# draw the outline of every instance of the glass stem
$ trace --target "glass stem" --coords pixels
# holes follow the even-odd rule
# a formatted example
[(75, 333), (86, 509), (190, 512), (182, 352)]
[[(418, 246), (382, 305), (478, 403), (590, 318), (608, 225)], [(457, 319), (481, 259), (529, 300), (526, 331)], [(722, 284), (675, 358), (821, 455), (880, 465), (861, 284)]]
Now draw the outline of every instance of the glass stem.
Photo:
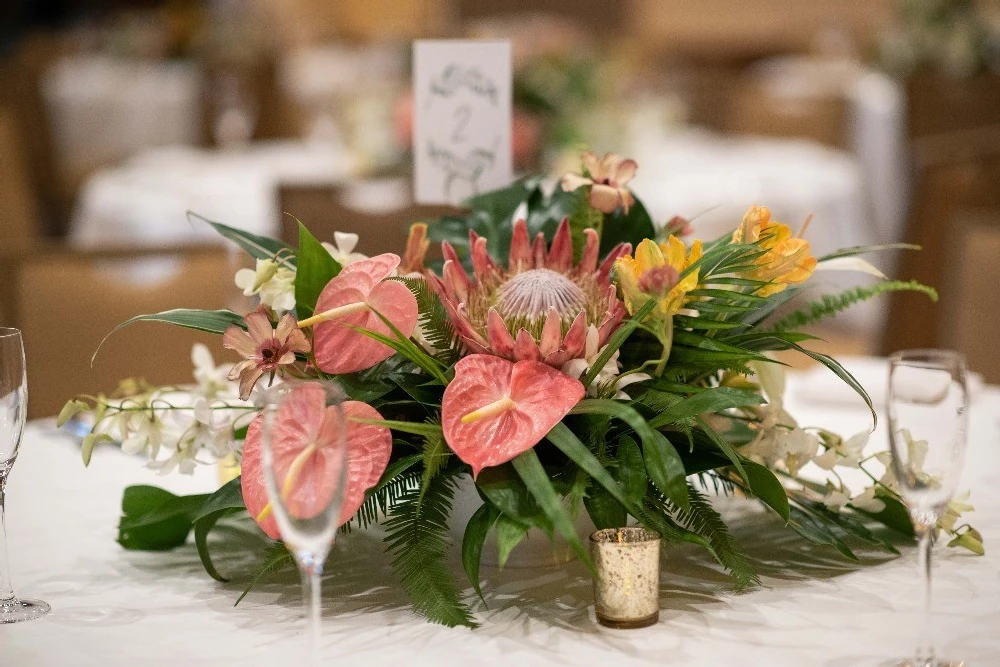
[(5, 472), (0, 472), (0, 606), (14, 599), (14, 593), (9, 574), (8, 557), (6, 546), (6, 537), (4, 512), (5, 494), (6, 476)]
[(318, 665), (322, 618), (321, 603), (321, 580), (323, 568), (322, 563), (313, 561), (304, 565), (301, 572), (303, 591), (303, 600), (306, 619), (309, 647), (310, 665)]
[(916, 665), (932, 665), (934, 660), (934, 649), (932, 633), (933, 626), (932, 619), (932, 580), (931, 576), (932, 566), (932, 548), (934, 540), (934, 523), (918, 525), (919, 549), (919, 565), (920, 575), (923, 581), (923, 609), (920, 635), (918, 639), (916, 651)]

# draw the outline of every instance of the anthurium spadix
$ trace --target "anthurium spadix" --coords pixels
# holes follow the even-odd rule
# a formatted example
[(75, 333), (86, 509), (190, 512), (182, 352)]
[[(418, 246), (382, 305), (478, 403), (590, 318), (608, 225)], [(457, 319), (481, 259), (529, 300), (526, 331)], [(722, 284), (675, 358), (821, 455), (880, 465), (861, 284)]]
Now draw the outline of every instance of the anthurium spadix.
[[(347, 419), (347, 480), (338, 521), (339, 526), (345, 523), (361, 508), (367, 490), (377, 483), (389, 462), (392, 446), (390, 429), (377, 425), (357, 423), (351, 419), (381, 420), (382, 416), (372, 407), (360, 401), (345, 401), (339, 413), (336, 408), (326, 406), (326, 393), (321, 385), (307, 382), (295, 388), (280, 407), (272, 422), (272, 449), (276, 478), (285, 480), (281, 490), (290, 513), (303, 517), (313, 516), (322, 510), (340, 473), (341, 458), (334, 454), (335, 441), (342, 429), (338, 419)], [(249, 426), (243, 448), (241, 488), (247, 509), (268, 536), (276, 539), (280, 535), (267, 495), (261, 456), (262, 416), (258, 415)]]
[(392, 348), (365, 335), (360, 329), (370, 330), (391, 337), (395, 335), (382, 318), (386, 319), (405, 336), (410, 336), (416, 326), (418, 315), (416, 299), (407, 287), (399, 281), (386, 280), (400, 264), (400, 258), (396, 254), (388, 253), (357, 261), (343, 268), (340, 274), (329, 282), (318, 297), (314, 316), (300, 321), (298, 327), (313, 326), (313, 347), (316, 363), (320, 370), (330, 374), (343, 374), (368, 369), (395, 353)]
[(455, 365), (455, 376), (444, 392), (442, 403), (442, 425), (446, 442), (460, 459), (470, 465), (475, 477), (483, 468), (499, 465), (534, 447), (584, 396), (585, 390), (582, 383), (539, 361), (522, 361), (514, 362), (491, 355), (473, 354), (462, 359)]

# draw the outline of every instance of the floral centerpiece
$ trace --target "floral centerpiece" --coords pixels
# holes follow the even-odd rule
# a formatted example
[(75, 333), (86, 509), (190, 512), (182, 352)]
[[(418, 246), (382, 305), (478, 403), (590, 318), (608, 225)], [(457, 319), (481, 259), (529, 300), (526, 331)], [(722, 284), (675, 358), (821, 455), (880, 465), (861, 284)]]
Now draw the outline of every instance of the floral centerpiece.
[[(473, 590), (480, 591), (480, 561), (488, 534), (495, 532), (501, 564), (533, 528), (564, 539), (584, 562), (590, 563), (573, 519), (585, 511), (597, 527), (617, 527), (635, 519), (670, 542), (699, 544), (731, 574), (736, 590), (756, 586), (759, 577), (708, 497), (708, 489), (762, 503), (799, 535), (855, 559), (856, 544), (897, 553), (886, 532), (912, 539), (912, 528), (884, 454), (864, 455), (868, 432), (848, 436), (801, 425), (783, 408), (783, 367), (767, 353), (792, 349), (819, 361), (872, 405), (863, 387), (833, 358), (810, 350), (803, 327), (861, 300), (894, 290), (918, 290), (936, 299), (934, 291), (917, 283), (886, 280), (795, 307), (815, 271), (876, 269), (857, 255), (891, 247), (851, 248), (816, 258), (807, 239), (756, 206), (724, 238), (686, 243), (690, 224), (678, 217), (658, 228), (626, 186), (638, 166), (632, 160), (584, 153), (582, 173), (568, 175), (549, 193), (536, 178), (472, 198), (468, 215), (412, 225), (405, 255), (354, 253), (355, 237), (338, 234), (334, 245), (319, 242), (301, 224), (298, 248), (211, 222), (257, 261), (237, 274), (235, 282), (261, 301), (253, 312), (175, 310), (133, 317), (216, 333), (240, 361), (218, 367), (204, 348), (194, 350), (196, 386), (181, 390), (131, 383), (117, 396), (80, 396), (66, 404), (62, 421), (92, 412), (93, 432), (83, 441), (84, 462), (99, 443), (119, 443), (126, 452), (146, 454), (152, 467), (189, 473), (196, 465), (235, 455), (244, 473), (209, 495), (179, 497), (151, 486), (130, 487), (125, 493), (118, 540), (125, 548), (155, 550), (182, 545), (192, 531), (204, 567), (213, 578), (226, 580), (213, 563), (207, 537), (219, 521), (250, 516), (274, 542), (264, 555), (261, 573), (291, 562), (268, 510), (260, 462), (260, 418), (250, 399), (261, 384), (336, 378), (347, 393), (349, 481), (341, 520), (344, 530), (383, 523), (395, 572), (419, 613), (446, 625), (475, 625), (474, 616), (446, 562), (449, 514), (457, 484), (471, 476), (482, 502), (463, 531), (462, 561)], [(955, 502), (938, 526), (955, 545), (982, 552), (980, 534), (957, 519), (965, 504)], [(847, 486), (836, 472), (844, 467), (863, 470), (871, 483)], [(441, 261), (427, 262), (431, 240), (440, 241)]]

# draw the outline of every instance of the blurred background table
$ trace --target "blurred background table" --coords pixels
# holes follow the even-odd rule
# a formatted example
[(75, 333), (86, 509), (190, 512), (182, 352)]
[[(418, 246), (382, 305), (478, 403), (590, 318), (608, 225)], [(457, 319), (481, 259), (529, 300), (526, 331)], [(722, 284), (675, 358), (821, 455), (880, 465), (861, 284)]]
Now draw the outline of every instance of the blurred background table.
[(190, 211), (206, 218), (261, 235), (277, 236), (283, 211), (279, 210), (278, 189), (281, 184), (313, 185), (318, 184), (334, 185), (347, 179), (352, 172), (349, 158), (335, 146), (321, 142), (260, 142), (229, 150), (210, 150), (180, 147), (151, 149), (134, 157), (122, 166), (100, 171), (89, 180), (81, 192), (69, 231), (69, 241), (79, 247), (92, 247), (110, 243), (148, 245), (201, 241), (222, 242), (221, 237), (208, 225), (190, 221), (186, 214)]
[[(578, 561), (561, 568), (484, 570), (486, 603), (472, 603), (483, 626), (474, 631), (429, 625), (410, 611), (404, 594), (395, 585), (380, 533), (356, 531), (338, 542), (325, 583), (323, 659), (363, 664), (441, 665), (458, 663), (539, 665), (664, 663), (712, 667), (725, 664), (840, 667), (869, 666), (910, 651), (921, 608), (916, 548), (906, 548), (899, 559), (864, 551), (860, 562), (846, 561), (831, 549), (810, 545), (776, 523), (770, 514), (723, 502), (736, 536), (756, 560), (764, 579), (762, 588), (737, 596), (728, 587), (728, 578), (701, 550), (672, 545), (663, 550), (660, 622), (648, 629), (628, 631), (603, 630), (594, 620), (591, 581)], [(203, 467), (194, 477), (159, 477), (113, 447), (98, 448), (89, 469), (83, 470), (76, 441), (45, 420), (30, 424), (8, 488), (8, 530), (13, 578), (20, 592), (48, 600), (54, 611), (42, 620), (0, 628), (4, 664), (40, 667), (192, 664), (237, 665), (297, 662), (294, 653), (304, 642), (298, 581), (293, 575), (263, 583), (237, 607), (232, 606), (246, 580), (221, 585), (205, 576), (192, 543), (168, 553), (126, 552), (114, 542), (121, 492), (127, 484), (154, 483), (182, 494), (215, 489), (215, 470)], [(1000, 387), (980, 388), (970, 407), (969, 453), (961, 488), (971, 488), (976, 512), (969, 517), (985, 536), (986, 557), (939, 546), (935, 553), (935, 631), (941, 652), (976, 665), (992, 665), (1000, 653), (996, 543), (1000, 542), (1000, 499), (990, 492), (1000, 483)], [(790, 375), (787, 408), (804, 424), (823, 426), (848, 434), (867, 428), (871, 419), (862, 403), (824, 369)], [(249, 537), (246, 553), (216, 549), (216, 565), (224, 572), (249, 572), (258, 561), (263, 542)], [(883, 360), (845, 359), (863, 383), (877, 391), (887, 371)], [(870, 445), (876, 450), (887, 446), (883, 420)], [(455, 581), (466, 582), (455, 554)], [(467, 599), (475, 594), (464, 584)]]

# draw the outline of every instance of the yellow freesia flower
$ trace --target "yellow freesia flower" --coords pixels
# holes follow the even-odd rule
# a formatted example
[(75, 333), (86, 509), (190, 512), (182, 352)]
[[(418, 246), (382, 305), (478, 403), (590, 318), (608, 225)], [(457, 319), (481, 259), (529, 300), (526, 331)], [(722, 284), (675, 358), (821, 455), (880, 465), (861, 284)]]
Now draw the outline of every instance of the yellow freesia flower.
[(812, 255), (810, 245), (805, 239), (795, 237), (788, 226), (771, 219), (770, 210), (762, 206), (755, 206), (748, 211), (740, 225), (733, 234), (733, 243), (759, 243), (759, 247), (767, 252), (754, 260), (755, 268), (742, 273), (743, 277), (770, 283), (756, 291), (759, 296), (767, 296), (783, 291), (789, 284), (803, 282), (811, 276), (817, 264), (816, 258)]
[(681, 240), (671, 234), (665, 243), (658, 244), (647, 238), (639, 243), (633, 256), (627, 255), (616, 260), (614, 280), (620, 289), (626, 308), (630, 314), (634, 314), (652, 298), (658, 302), (651, 316), (661, 320), (671, 317), (684, 306), (687, 293), (698, 286), (698, 270), (693, 270), (681, 280), (679, 275), (702, 257), (702, 241), (695, 241), (689, 252)]

